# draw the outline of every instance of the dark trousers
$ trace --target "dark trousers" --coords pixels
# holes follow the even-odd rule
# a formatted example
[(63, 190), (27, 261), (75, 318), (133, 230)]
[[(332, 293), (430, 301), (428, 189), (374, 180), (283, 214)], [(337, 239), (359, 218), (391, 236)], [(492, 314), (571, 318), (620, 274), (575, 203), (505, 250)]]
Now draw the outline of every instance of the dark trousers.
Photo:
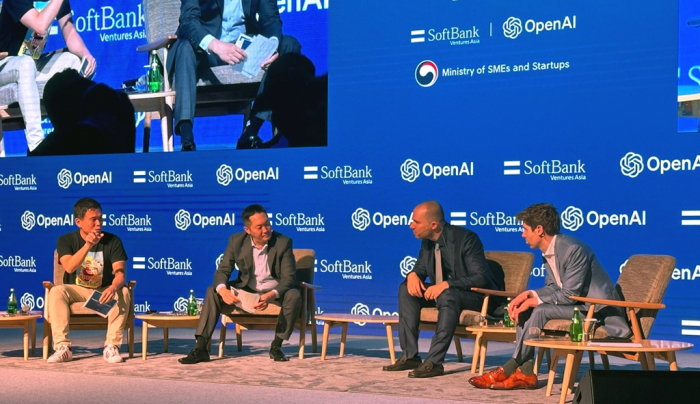
[[(235, 307), (224, 303), (221, 297), (216, 291), (215, 286), (210, 286), (207, 290), (202, 309), (199, 322), (195, 333), (195, 337), (203, 337), (208, 341), (210, 340), (218, 322), (221, 314), (230, 314)], [(296, 322), (299, 316), (302, 303), (301, 294), (298, 289), (288, 289), (280, 298), (268, 303), (281, 307), (276, 328), (275, 335), (284, 340), (288, 340), (292, 333)]]
[(425, 307), (437, 307), (438, 313), (436, 328), (426, 360), (429, 360), (435, 364), (443, 363), (459, 321), (462, 310), (471, 310), (480, 311), (483, 303), (483, 295), (469, 291), (463, 291), (449, 288), (442, 292), (435, 301), (429, 301), (424, 298), (419, 298), (409, 295), (407, 288), (407, 283), (405, 280), (399, 287), (399, 333), (400, 345), (405, 356), (412, 358), (418, 355), (418, 346), (420, 315), (421, 309)]
[[(215, 54), (206, 52), (200, 49), (195, 50), (188, 40), (180, 39), (171, 47), (167, 61), (170, 78), (177, 95), (174, 110), (175, 132), (179, 134), (179, 122), (184, 121), (194, 121), (197, 88), (196, 84), (199, 78), (204, 76), (213, 77), (209, 70), (213, 67), (227, 65)], [(287, 53), (301, 53), (301, 46), (296, 38), (289, 36), (283, 36), (278, 49), (280, 55)], [(261, 119), (269, 119), (269, 112), (263, 105), (259, 106), (255, 105), (253, 110), (254, 114), (262, 115)], [(266, 73), (261, 82), (258, 92), (259, 96), (266, 87)]]

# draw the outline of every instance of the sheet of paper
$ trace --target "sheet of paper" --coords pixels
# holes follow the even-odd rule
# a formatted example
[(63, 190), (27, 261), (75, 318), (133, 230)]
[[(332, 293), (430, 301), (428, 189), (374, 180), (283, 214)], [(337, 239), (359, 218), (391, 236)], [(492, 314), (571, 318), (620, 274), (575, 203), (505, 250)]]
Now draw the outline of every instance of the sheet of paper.
[(247, 77), (255, 77), (260, 73), (261, 69), (260, 65), (266, 60), (270, 58), (277, 50), (280, 41), (275, 37), (268, 38), (258, 35), (253, 37), (251, 43), (246, 47), (245, 51), (247, 55), (246, 59), (242, 62), (238, 63), (233, 66), (234, 70), (238, 71)]
[(244, 290), (231, 287), (231, 292), (235, 294), (240, 300), (240, 302), (235, 304), (235, 306), (249, 313), (256, 313), (254, 306), (257, 305), (260, 299), (260, 295), (253, 293), (248, 292)]

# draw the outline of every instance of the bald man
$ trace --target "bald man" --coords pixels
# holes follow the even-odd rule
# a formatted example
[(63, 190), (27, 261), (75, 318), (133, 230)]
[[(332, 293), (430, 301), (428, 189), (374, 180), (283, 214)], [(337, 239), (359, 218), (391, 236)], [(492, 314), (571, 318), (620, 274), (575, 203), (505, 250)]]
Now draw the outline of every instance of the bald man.
[[(399, 337), (403, 354), (395, 364), (383, 367), (383, 371), (394, 371), (413, 370), (407, 375), (412, 378), (422, 378), (438, 376), (444, 373), (443, 362), (458, 323), (461, 311), (466, 309), (480, 311), (482, 306), (484, 295), (470, 291), (472, 287), (503, 290), (503, 282), (498, 280), (490, 270), (485, 257), (482, 243), (477, 235), (472, 231), (445, 223), (443, 210), (439, 203), (431, 200), (420, 204), (413, 210), (413, 221), (410, 226), (416, 238), (421, 240), (421, 247), (418, 258), (413, 269), (399, 287)], [(422, 307), (437, 307), (438, 313), (436, 328), (426, 360), (422, 362), (418, 352), (418, 345), (420, 314)], [(490, 306), (491, 312), (498, 302), (494, 302)], [(426, 283), (426, 278), (430, 278), (431, 284)]]

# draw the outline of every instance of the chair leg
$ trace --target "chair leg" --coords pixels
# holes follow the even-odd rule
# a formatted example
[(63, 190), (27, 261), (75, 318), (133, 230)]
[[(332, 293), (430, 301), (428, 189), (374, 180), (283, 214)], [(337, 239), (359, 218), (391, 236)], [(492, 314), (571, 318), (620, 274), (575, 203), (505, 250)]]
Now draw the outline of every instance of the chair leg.
[(149, 152), (151, 127), (152, 119), (151, 112), (145, 112), (144, 118), (143, 139), (142, 151), (145, 153)]
[(309, 303), (311, 311), (310, 314), (310, 320), (312, 336), (312, 349), (313, 353), (317, 353), (318, 351), (317, 330), (317, 326), (315, 316), (315, 312), (316, 308), (315, 303), (315, 292), (311, 291), (309, 294)]
[(226, 335), (226, 324), (222, 319), (221, 324), (221, 326), (219, 344), (218, 356), (219, 358), (223, 358), (224, 354), (224, 350)]
[(50, 346), (52, 342), (51, 339), (51, 326), (49, 322), (48, 321), (44, 321), (43, 332), (43, 339), (42, 343), (43, 353), (43, 359), (46, 360), (48, 359)]
[(164, 348), (164, 353), (167, 353), (168, 351), (169, 330), (167, 327), (163, 327), (164, 343), (163, 342)]
[(474, 374), (477, 372), (477, 368), (479, 359), (480, 350), (480, 346), (483, 333), (481, 332), (477, 332), (475, 339), (472, 357), (472, 362), (471, 373)]
[(462, 349), (461, 342), (459, 337), (455, 335), (454, 338), (454, 342), (456, 351), (458, 358), (458, 362), (463, 362), (463, 354)]
[(485, 360), (488, 347), (488, 339), (483, 337), (482, 338), (479, 356), (480, 365), (479, 363), (479, 375), (482, 375), (484, 370), (485, 364)]
[(134, 332), (135, 334), (134, 325), (134, 319), (132, 318), (130, 323), (129, 330), (127, 338), (128, 340), (128, 344), (129, 358), (133, 358), (134, 356), (134, 339), (135, 341)]
[(299, 348), (299, 359), (304, 359), (305, 342), (306, 336), (306, 329), (307, 323), (306, 316), (303, 316), (303, 318), (300, 325)]
[(236, 325), (236, 332), (237, 348), (238, 352), (241, 352), (242, 350), (242, 342), (241, 327), (237, 322)]

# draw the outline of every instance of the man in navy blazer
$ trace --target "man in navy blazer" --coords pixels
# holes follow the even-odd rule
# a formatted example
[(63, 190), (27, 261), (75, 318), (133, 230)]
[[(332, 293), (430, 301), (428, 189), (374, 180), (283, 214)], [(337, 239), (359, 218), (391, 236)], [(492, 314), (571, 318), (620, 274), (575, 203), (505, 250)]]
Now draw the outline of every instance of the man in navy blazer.
[[(410, 226), (416, 238), (422, 240), (419, 255), (414, 267), (399, 288), (399, 337), (403, 354), (395, 364), (383, 367), (384, 371), (399, 371), (413, 369), (409, 377), (421, 378), (437, 376), (444, 374), (443, 361), (455, 332), (462, 310), (481, 310), (484, 296), (471, 290), (472, 287), (503, 290), (503, 282), (498, 280), (491, 271), (485, 258), (483, 246), (478, 236), (472, 231), (445, 223), (442, 207), (437, 202), (430, 201), (419, 204), (413, 211), (413, 220)], [(420, 312), (423, 307), (437, 307), (438, 313), (436, 328), (426, 360), (422, 362), (419, 356), (417, 343), (419, 335)], [(426, 284), (426, 278), (430, 278), (432, 284)]]
[[(249, 36), (260, 35), (268, 38), (275, 37), (279, 40), (278, 52), (262, 64), (264, 71), (280, 54), (291, 53), (300, 53), (302, 47), (294, 37), (282, 35), (282, 22), (280, 18), (276, 0), (182, 0), (179, 26), (177, 32), (178, 40), (171, 48), (167, 62), (174, 89), (177, 95), (174, 111), (175, 133), (181, 136), (181, 151), (196, 151), (193, 130), (197, 88), (196, 83), (200, 76), (212, 67), (224, 65), (233, 65), (246, 59), (246, 52), (234, 44), (240, 34), (245, 34)], [(269, 112), (264, 105), (255, 105), (245, 134), (246, 138), (252, 137), (257, 138), (257, 133), (264, 120), (269, 120)], [(265, 80), (263, 79), (258, 94), (262, 93)]]
[[(525, 291), (512, 300), (508, 309), (510, 317), (517, 323), (516, 340), (516, 348), (512, 358), (506, 364), (481, 376), (472, 377), (469, 382), (476, 387), (503, 390), (531, 388), (537, 388), (537, 378), (533, 368), (534, 348), (523, 344), (531, 327), (542, 329), (549, 320), (558, 319), (571, 319), (576, 307), (585, 312), (587, 307), (569, 297), (576, 296), (613, 300), (621, 300), (612, 281), (589, 246), (580, 240), (560, 233), (560, 219), (556, 208), (548, 203), (534, 204), (516, 215), (523, 224), (523, 237), (531, 248), (541, 249), (546, 270), (546, 284), (543, 288)], [(603, 326), (610, 336), (625, 337), (631, 334), (624, 312), (617, 307), (596, 305), (595, 317), (603, 321)]]

